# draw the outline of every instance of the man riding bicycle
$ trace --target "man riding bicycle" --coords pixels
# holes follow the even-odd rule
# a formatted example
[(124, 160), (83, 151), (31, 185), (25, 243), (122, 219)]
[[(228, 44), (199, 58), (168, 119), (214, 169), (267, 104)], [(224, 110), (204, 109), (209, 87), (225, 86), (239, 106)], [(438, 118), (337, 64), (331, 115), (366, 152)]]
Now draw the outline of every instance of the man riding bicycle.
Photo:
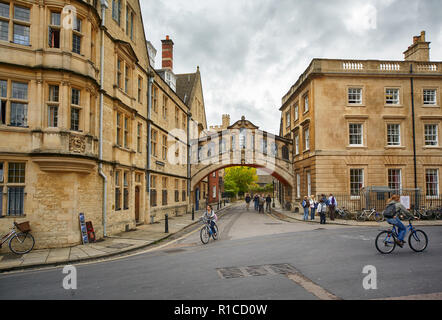
[(204, 218), (208, 220), (211, 228), (211, 232), (214, 234), (216, 234), (215, 223), (217, 221), (217, 217), (211, 205), (208, 205), (206, 210), (202, 218)]
[(400, 203), (400, 195), (393, 195), (387, 202), (386, 208), (384, 212), (384, 216), (389, 224), (396, 226), (398, 229), (398, 240), (397, 244), (402, 248), (405, 242), (404, 238), (406, 234), (407, 230), (406, 228), (399, 218), (399, 214), (404, 214), (408, 218), (414, 218), (412, 214)]

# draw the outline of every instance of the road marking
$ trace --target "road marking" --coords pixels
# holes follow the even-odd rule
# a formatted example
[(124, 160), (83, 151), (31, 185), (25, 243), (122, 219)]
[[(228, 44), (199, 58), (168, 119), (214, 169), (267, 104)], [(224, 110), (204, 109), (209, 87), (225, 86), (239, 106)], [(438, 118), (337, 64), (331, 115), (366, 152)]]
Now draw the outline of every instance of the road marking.
[(288, 278), (293, 281), (297, 284), (301, 286), (306, 290), (317, 297), (322, 300), (342, 300), (342, 299), (329, 292), (325, 289), (315, 283), (301, 274), (299, 273), (293, 273), (287, 275)]

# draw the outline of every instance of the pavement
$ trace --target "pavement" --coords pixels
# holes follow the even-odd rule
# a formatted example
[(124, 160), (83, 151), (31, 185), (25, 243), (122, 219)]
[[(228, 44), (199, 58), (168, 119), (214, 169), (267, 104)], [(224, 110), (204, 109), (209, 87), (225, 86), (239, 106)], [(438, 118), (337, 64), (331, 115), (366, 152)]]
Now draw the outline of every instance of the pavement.
[[(176, 234), (191, 226), (199, 223), (198, 219), (204, 212), (198, 211), (194, 215), (195, 219), (193, 222), (191, 214), (169, 217), (168, 221), (169, 233), (165, 233), (165, 219), (161, 220), (152, 224), (140, 225), (134, 230), (124, 232), (98, 240), (96, 243), (82, 245), (78, 245), (66, 248), (61, 248), (34, 250), (27, 254), (23, 255), (17, 255), (9, 251), (8, 245), (6, 242), (0, 250), (0, 273), (14, 271), (71, 264), (82, 262), (86, 262), (103, 259), (114, 256), (130, 253), (145, 248), (154, 246), (159, 243), (167, 240)], [(234, 203), (228, 203), (219, 210), (215, 210), (219, 216), (225, 210), (234, 205)]]
[[(272, 214), (278, 218), (287, 222), (294, 221), (302, 221), (308, 223), (315, 223), (319, 224), (320, 222), (319, 214), (315, 214), (315, 219), (310, 221), (310, 213), (308, 221), (304, 221), (303, 216), (304, 216), (303, 212), (294, 213), (295, 212), (282, 209), (279, 203), (275, 203), (276, 208), (272, 208)], [(326, 224), (339, 225), (350, 226), (373, 227), (386, 226), (390, 225), (385, 221), (383, 222), (369, 221), (364, 221), (348, 220), (337, 218), (335, 220), (331, 221), (327, 214)], [(442, 220), (415, 220), (411, 223), (416, 226), (442, 226)], [(404, 225), (408, 225), (407, 221), (403, 221)]]

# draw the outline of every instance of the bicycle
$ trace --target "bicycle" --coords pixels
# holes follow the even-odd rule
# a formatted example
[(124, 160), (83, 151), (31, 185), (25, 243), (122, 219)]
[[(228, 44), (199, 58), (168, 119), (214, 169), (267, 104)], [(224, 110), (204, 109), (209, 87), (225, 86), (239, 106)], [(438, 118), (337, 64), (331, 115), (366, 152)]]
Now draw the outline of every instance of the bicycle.
[(335, 217), (343, 219), (348, 219), (348, 218), (351, 214), (349, 210), (348, 210), (344, 207), (340, 208), (336, 208), (335, 212), (337, 213), (337, 216)]
[(377, 222), (381, 222), (385, 220), (383, 213), (381, 213), (377, 212), (375, 208), (374, 208), (370, 210), (364, 209), (358, 215), (357, 213), (356, 219), (360, 221), (366, 221), (370, 219), (373, 215), (374, 220)]
[[(35, 240), (31, 233), (30, 235), (31, 228), (30, 230), (29, 222), (25, 222), (18, 224), (14, 222), (12, 227), (6, 235), (1, 238), (0, 243), (0, 249), (3, 244), (9, 240), (8, 246), (12, 252), (18, 255), (25, 254), (31, 251), (35, 244)], [(19, 231), (17, 233), (16, 229)]]
[(209, 219), (202, 217), (201, 220), (203, 222), (203, 226), (200, 231), (200, 236), (201, 242), (206, 245), (209, 241), (212, 236), (213, 240), (217, 240), (218, 238), (219, 233), (217, 225), (215, 221), (213, 227), (215, 231), (215, 233), (212, 232), (211, 224)]
[[(398, 242), (398, 234), (397, 227), (393, 225), (392, 229), (382, 231), (378, 234), (375, 241), (375, 245), (378, 251), (382, 254), (388, 254), (392, 252), (395, 248)], [(412, 218), (409, 219), (409, 224), (407, 228), (407, 233), (410, 232), (408, 240), (408, 243), (411, 249), (416, 252), (423, 252), (427, 248), (428, 244), (428, 237), (424, 231), (414, 228), (411, 222)]]

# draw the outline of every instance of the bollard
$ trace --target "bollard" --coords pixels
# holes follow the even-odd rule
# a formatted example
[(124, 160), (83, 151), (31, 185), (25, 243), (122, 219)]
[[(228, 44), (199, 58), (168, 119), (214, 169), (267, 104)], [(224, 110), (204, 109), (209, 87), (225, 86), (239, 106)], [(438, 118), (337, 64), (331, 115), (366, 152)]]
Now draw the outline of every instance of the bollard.
[(165, 217), (165, 233), (169, 233), (168, 218), (168, 214), (166, 214)]
[(220, 203), (218, 200), (217, 205), (217, 210), (221, 209), (220, 208)]
[(192, 221), (194, 221), (195, 216), (194, 215), (195, 211), (194, 213), (194, 206), (192, 206)]

